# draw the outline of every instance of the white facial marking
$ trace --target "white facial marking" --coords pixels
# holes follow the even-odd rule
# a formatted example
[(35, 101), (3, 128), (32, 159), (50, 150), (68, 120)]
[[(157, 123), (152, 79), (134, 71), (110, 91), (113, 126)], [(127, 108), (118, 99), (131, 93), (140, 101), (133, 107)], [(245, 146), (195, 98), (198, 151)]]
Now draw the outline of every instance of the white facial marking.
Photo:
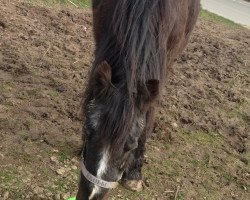
[(89, 195), (89, 200), (92, 200), (95, 196), (95, 195), (100, 193), (100, 187), (96, 186), (94, 186), (94, 187), (90, 196)]
[(107, 164), (109, 159), (109, 155), (108, 148), (102, 153), (102, 158), (99, 163), (99, 168), (97, 172), (97, 176), (98, 178), (102, 178), (102, 175), (106, 172), (107, 168)]
[[(101, 179), (103, 174), (107, 171), (107, 166), (108, 168), (107, 163), (108, 165), (109, 155), (108, 148), (106, 149), (102, 152), (102, 157), (99, 163), (97, 173), (97, 178)], [(96, 195), (100, 193), (101, 189), (100, 187), (95, 185), (92, 191), (92, 192), (89, 197), (89, 200), (92, 200)]]

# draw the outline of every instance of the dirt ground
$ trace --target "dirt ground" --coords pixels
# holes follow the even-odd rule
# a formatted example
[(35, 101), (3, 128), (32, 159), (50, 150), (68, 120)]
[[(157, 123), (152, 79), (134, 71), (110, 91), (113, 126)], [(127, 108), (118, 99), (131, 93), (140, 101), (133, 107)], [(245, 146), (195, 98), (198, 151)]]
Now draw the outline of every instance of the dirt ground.
[[(90, 10), (77, 8), (69, 6), (51, 6), (32, 4), (19, 0), (1, 0), (0, 13), (0, 199), (9, 199), (13, 200), (26, 199), (49, 199), (60, 200), (75, 195), (78, 180), (79, 168), (78, 152), (81, 146), (81, 120), (79, 116), (79, 111), (82, 93), (91, 63), (94, 45), (92, 35)], [(144, 171), (145, 175), (145, 190), (140, 193), (129, 192), (120, 187), (110, 193), (110, 199), (143, 200), (164, 200), (168, 199), (191, 200), (209, 199), (214, 200), (244, 200), (249, 199), (250, 193), (249, 143), (250, 121), (250, 31), (243, 28), (233, 28), (222, 24), (200, 19), (190, 43), (175, 65), (164, 94), (155, 125), (153, 136), (149, 141)]]

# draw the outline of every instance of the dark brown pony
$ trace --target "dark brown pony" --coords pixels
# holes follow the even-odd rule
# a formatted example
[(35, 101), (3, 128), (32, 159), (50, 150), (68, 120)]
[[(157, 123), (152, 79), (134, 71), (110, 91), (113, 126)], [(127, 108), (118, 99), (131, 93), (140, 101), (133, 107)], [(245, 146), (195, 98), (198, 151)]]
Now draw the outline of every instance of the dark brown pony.
[(85, 121), (84, 132), (85, 144), (83, 154), (84, 158), (78, 193), (77, 200), (102, 200), (114, 182), (120, 181), (131, 189), (141, 189), (142, 177), (141, 170), (143, 163), (143, 157), (146, 139), (151, 133), (154, 120), (154, 111), (171, 66), (186, 45), (196, 22), (200, 7), (200, 0), (93, 0), (94, 33), (96, 45), (95, 58), (85, 94), (85, 101), (83, 106)]

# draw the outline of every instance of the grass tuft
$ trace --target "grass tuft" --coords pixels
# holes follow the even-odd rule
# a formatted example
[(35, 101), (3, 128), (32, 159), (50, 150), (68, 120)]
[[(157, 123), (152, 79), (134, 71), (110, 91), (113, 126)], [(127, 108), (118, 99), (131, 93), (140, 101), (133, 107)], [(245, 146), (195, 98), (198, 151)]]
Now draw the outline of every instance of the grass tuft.
[(230, 20), (218, 15), (208, 11), (209, 10), (202, 9), (200, 15), (202, 18), (208, 21), (214, 22), (218, 22), (224, 24), (229, 27), (238, 28), (242, 27), (241, 25), (234, 22)]
[(91, 5), (91, 0), (29, 0), (27, 1), (34, 2), (41, 2), (49, 5), (58, 4), (64, 4), (75, 5), (81, 7), (90, 7)]

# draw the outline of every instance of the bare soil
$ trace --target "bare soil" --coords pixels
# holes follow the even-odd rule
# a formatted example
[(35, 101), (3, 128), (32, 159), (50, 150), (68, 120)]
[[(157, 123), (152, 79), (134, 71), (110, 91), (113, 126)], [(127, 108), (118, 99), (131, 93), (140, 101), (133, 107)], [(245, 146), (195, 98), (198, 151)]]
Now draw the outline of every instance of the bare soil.
[[(81, 130), (82, 122), (79, 116), (81, 99), (88, 73), (93, 57), (94, 44), (92, 34), (91, 10), (77, 8), (70, 6), (32, 4), (21, 0), (1, 0), (0, 13), (0, 199), (65, 199), (69, 196), (74, 196), (77, 186), (79, 170), (79, 159), (77, 154), (81, 146)], [(250, 106), (250, 31), (244, 28), (231, 28), (222, 24), (200, 19), (189, 45), (174, 66), (163, 97), (155, 125), (153, 136), (149, 141), (144, 170), (145, 174), (145, 190), (140, 193), (133, 193), (125, 190), (121, 187), (110, 193), (110, 199), (138, 199), (143, 200), (188, 199), (226, 199), (245, 200), (249, 198), (250, 180), (249, 158)]]

